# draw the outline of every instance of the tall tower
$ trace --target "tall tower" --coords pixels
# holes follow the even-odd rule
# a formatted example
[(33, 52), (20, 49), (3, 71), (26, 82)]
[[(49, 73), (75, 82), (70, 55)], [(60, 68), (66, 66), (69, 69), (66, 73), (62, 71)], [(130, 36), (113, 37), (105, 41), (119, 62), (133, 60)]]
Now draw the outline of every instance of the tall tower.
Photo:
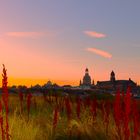
[(116, 78), (115, 80), (115, 74), (113, 70), (110, 75), (110, 80), (111, 82), (115, 82)]
[(90, 77), (88, 68), (85, 69), (85, 74), (83, 78), (83, 85), (90, 86), (91, 86), (91, 77)]

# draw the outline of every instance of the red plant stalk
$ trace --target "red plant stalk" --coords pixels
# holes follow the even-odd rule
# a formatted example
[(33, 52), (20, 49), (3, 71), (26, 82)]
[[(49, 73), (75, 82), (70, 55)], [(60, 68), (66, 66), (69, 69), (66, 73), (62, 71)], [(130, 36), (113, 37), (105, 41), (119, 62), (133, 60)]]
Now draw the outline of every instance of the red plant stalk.
[(2, 98), (4, 103), (6, 114), (6, 139), (9, 140), (9, 130), (8, 115), (9, 110), (8, 107), (8, 95), (9, 97), (7, 85), (8, 84), (7, 79), (8, 79), (7, 75), (7, 71), (4, 64), (3, 63), (3, 67), (2, 82), (2, 89), (3, 93), (2, 94)]
[(19, 94), (20, 104), (21, 114), (23, 111), (23, 104), (22, 106), (23, 100), (23, 93), (20, 92)]
[(114, 103), (114, 118), (117, 130), (118, 135), (121, 140), (121, 119), (122, 115), (121, 110), (121, 101), (120, 92), (118, 89), (117, 91)]
[(0, 116), (2, 112), (2, 104), (0, 99)]
[(98, 106), (97, 101), (95, 98), (91, 103), (91, 111), (93, 118), (94, 121), (97, 115), (97, 104)]
[[(65, 97), (64, 100), (66, 111), (68, 123), (68, 128), (69, 128), (71, 116), (72, 115), (71, 102), (69, 98), (70, 97)], [(71, 140), (71, 136), (72, 132), (70, 128), (68, 131), (69, 140), (70, 138)]]
[(62, 100), (60, 96), (57, 102), (57, 104), (60, 110), (61, 110), (62, 102)]
[(59, 108), (61, 111), (62, 113), (64, 111), (65, 105), (65, 99), (66, 98), (62, 97)]
[(102, 115), (103, 122), (104, 122), (105, 114), (105, 101), (103, 99), (100, 104), (100, 107)]
[(55, 95), (55, 103), (58, 104), (58, 97), (59, 96)]
[(123, 91), (122, 92), (122, 96), (120, 104), (121, 104), (121, 124), (123, 124), (125, 119), (125, 95)]
[(123, 101), (125, 97), (124, 92), (123, 90), (122, 92), (122, 99)]
[(54, 110), (53, 125), (53, 128), (55, 132), (55, 130), (58, 122), (59, 116), (59, 110), (57, 106)]
[(72, 110), (71, 107), (70, 99), (67, 97), (65, 99), (65, 103), (67, 115), (68, 121), (71, 119)]
[(81, 106), (81, 100), (79, 96), (78, 96), (76, 100), (77, 107), (76, 108), (77, 116), (79, 120), (80, 118)]
[(88, 97), (90, 96), (86, 97), (84, 104), (85, 107), (89, 107), (91, 103), (90, 97)]
[(0, 99), (0, 124), (2, 137), (2, 140), (5, 140), (5, 137), (4, 134), (5, 136), (4, 132), (3, 123), (2, 110), (2, 104)]
[(0, 124), (2, 136), (2, 140), (5, 140), (5, 134), (3, 126), (3, 118), (4, 117), (0, 116)]
[(125, 104), (125, 112), (124, 116), (125, 114), (124, 118), (125, 116), (124, 125), (124, 132), (125, 140), (129, 140), (130, 134), (129, 124), (130, 118), (130, 113), (131, 109), (130, 111), (131, 105), (130, 107), (131, 102), (130, 89), (130, 87), (128, 87), (124, 102)]
[(132, 112), (133, 116), (132, 114), (133, 118), (133, 126), (134, 124), (133, 128), (134, 126), (133, 138), (131, 139), (136, 140), (137, 138), (139, 127), (139, 115), (138, 106), (136, 101), (134, 98), (132, 106)]
[(106, 126), (106, 132), (108, 135), (108, 131), (109, 121), (110, 107), (111, 105), (109, 100), (108, 99), (105, 103), (105, 115), (104, 122)]
[(31, 104), (31, 100), (32, 96), (30, 92), (27, 96), (27, 106), (28, 118), (29, 120), (29, 116)]

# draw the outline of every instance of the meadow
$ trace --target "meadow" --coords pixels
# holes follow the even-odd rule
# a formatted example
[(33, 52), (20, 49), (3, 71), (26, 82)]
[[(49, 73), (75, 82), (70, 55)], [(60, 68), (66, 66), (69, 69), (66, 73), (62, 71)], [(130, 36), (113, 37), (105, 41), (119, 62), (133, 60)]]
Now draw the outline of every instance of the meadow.
[(106, 98), (102, 98), (96, 94), (92, 94), (92, 96), (68, 95), (63, 95), (52, 92), (47, 91), (39, 96), (34, 95), (29, 91), (26, 93), (22, 93), (19, 89), (17, 94), (9, 94), (7, 86), (7, 75), (5, 67), (3, 69), (2, 90), (3, 88), (0, 103), (0, 138), (3, 140), (132, 140), (136, 140), (140, 139), (140, 133), (139, 129), (140, 123), (140, 108), (139, 101), (131, 97), (131, 89), (129, 86), (126, 93), (121, 92), (118, 90), (115, 97), (107, 94), (101, 96)]
[[(34, 96), (30, 93), (26, 94), (19, 93), (19, 95), (15, 94), (10, 94), (8, 101), (8, 132), (6, 130), (6, 112), (4, 103), (1, 100), (1, 118), (0, 122), (1, 128), (1, 139), (22, 140), (60, 140), (67, 139), (96, 140), (119, 140), (117, 139), (124, 140), (133, 139), (135, 140), (140, 138), (139, 133), (139, 119), (140, 111), (138, 108), (138, 101), (130, 98), (129, 94), (124, 96), (124, 101), (119, 91), (114, 99), (101, 99), (99, 100), (95, 98), (97, 97), (91, 98), (88, 96), (82, 99), (78, 96), (69, 96), (65, 97), (61, 96), (55, 96), (50, 94), (45, 96)], [(6, 137), (7, 133), (8, 133), (8, 137)]]

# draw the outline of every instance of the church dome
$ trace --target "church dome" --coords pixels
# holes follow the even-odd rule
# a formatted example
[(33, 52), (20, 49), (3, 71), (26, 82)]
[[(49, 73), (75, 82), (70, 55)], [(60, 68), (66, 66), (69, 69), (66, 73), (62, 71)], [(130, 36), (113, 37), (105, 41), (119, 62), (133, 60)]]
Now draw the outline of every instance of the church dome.
[(91, 78), (88, 72), (88, 68), (86, 68), (84, 77), (83, 78), (83, 85), (91, 85)]

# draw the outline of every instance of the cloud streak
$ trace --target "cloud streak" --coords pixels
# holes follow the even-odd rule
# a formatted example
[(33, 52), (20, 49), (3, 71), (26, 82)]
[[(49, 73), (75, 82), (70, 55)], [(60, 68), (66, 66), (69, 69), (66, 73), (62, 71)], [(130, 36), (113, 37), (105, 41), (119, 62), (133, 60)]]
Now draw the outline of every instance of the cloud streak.
[(8, 32), (7, 31), (6, 36), (14, 37), (23, 38), (37, 38), (41, 37), (45, 35), (45, 33), (41, 32)]
[(106, 58), (110, 58), (108, 59), (112, 58), (112, 54), (109, 53), (102, 50), (101, 50), (94, 48), (87, 48), (86, 50), (88, 51), (96, 54)]
[(84, 33), (90, 37), (97, 38), (105, 38), (106, 36), (106, 34), (101, 33), (94, 31), (84, 31)]

